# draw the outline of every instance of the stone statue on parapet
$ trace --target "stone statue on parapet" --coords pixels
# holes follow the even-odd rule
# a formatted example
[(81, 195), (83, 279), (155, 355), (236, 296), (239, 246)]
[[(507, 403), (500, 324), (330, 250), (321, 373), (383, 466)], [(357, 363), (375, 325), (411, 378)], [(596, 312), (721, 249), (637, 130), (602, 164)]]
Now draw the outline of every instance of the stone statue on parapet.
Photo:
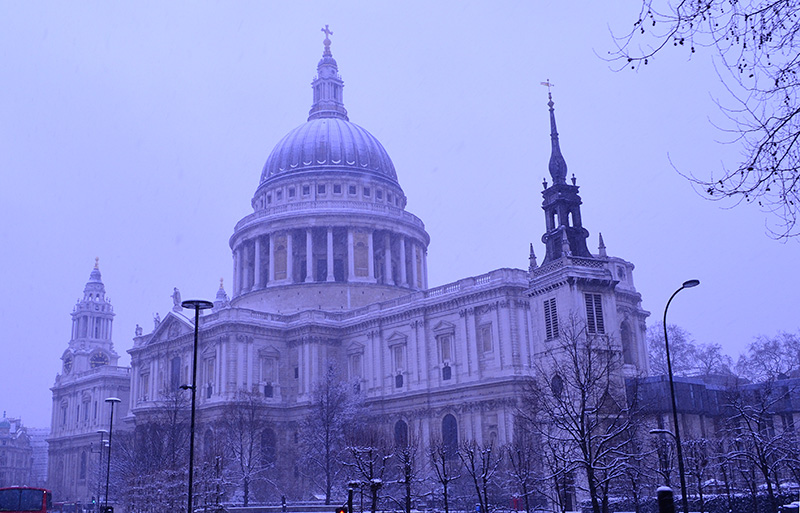
[(184, 309), (181, 305), (181, 296), (178, 288), (174, 287), (173, 293), (171, 296), (173, 300), (173, 306), (172, 310), (176, 312), (180, 312)]

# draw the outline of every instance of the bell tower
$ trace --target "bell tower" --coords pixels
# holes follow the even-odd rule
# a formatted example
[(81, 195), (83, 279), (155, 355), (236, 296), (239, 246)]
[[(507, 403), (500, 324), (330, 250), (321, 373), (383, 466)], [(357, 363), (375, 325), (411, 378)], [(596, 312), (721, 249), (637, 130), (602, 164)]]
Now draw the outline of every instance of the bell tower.
[(544, 189), (542, 193), (544, 199), (542, 207), (545, 213), (546, 231), (541, 240), (546, 245), (546, 252), (542, 266), (564, 256), (592, 257), (586, 243), (589, 233), (582, 225), (580, 207), (582, 202), (578, 192), (579, 188), (573, 175), (570, 186), (566, 181), (567, 165), (561, 152), (555, 118), (553, 96), (548, 92), (551, 133), (551, 154), (549, 164), (549, 170), (553, 183), (549, 188), (546, 179), (543, 183)]

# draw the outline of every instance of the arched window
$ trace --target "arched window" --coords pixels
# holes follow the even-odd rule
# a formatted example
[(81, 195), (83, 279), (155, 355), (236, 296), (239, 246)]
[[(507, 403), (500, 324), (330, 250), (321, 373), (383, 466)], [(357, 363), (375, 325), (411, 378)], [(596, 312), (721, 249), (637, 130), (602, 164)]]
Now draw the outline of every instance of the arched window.
[(635, 358), (631, 331), (627, 322), (623, 322), (620, 327), (620, 336), (623, 354), (623, 360), (625, 364), (635, 364)]
[(458, 449), (458, 430), (456, 418), (451, 414), (444, 415), (442, 422), (442, 439), (446, 454), (450, 457), (455, 457)]
[(171, 373), (170, 378), (170, 382), (172, 390), (176, 390), (180, 387), (181, 383), (181, 357), (175, 357), (171, 359), (170, 368)]
[(406, 422), (402, 420), (398, 420), (395, 424), (394, 429), (394, 442), (397, 447), (404, 447), (408, 446), (408, 427)]
[(276, 459), (276, 434), (274, 430), (270, 428), (267, 428), (262, 431), (261, 438), (262, 464), (266, 466), (274, 464)]
[(556, 374), (551, 380), (551, 390), (554, 396), (558, 399), (560, 399), (562, 395), (564, 386), (563, 379), (560, 375)]

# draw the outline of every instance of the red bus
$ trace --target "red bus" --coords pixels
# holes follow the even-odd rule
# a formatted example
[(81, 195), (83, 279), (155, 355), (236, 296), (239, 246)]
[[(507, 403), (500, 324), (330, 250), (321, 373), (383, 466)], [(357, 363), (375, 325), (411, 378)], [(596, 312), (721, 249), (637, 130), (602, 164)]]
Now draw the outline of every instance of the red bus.
[(15, 486), (13, 487), (0, 488), (0, 513), (47, 513), (47, 511), (52, 509), (52, 495), (50, 491), (42, 488)]

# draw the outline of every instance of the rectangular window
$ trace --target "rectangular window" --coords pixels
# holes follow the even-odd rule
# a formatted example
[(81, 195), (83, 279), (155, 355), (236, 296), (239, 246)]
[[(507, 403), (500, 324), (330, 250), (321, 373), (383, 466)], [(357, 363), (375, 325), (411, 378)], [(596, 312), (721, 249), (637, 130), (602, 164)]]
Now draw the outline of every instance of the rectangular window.
[(441, 353), (441, 357), (442, 363), (447, 363), (451, 361), (452, 351), (452, 335), (441, 335), (439, 338), (440, 349)]
[(278, 201), (282, 200), (282, 190), (278, 190), (277, 192), (276, 190), (276, 200)]
[(354, 354), (350, 356), (350, 375), (351, 379), (357, 379), (362, 377), (361, 368), (361, 354)]
[(591, 334), (604, 334), (604, 322), (602, 308), (601, 295), (594, 293), (584, 293), (585, 299), (587, 318), (587, 332)]
[(402, 371), (404, 368), (404, 345), (398, 345), (393, 348), (393, 357), (396, 371)]
[(290, 187), (288, 190), (288, 197), (292, 198), (295, 197), (295, 189), (294, 187)]
[(552, 298), (544, 301), (544, 310), (546, 334), (546, 340), (551, 340), (559, 336), (558, 318), (556, 306), (556, 298)]
[(141, 374), (140, 377), (140, 400), (147, 401), (149, 398), (149, 386), (150, 374)]
[(305, 184), (302, 188), (302, 193), (304, 196), (308, 196), (310, 193), (310, 186), (306, 185)]
[(334, 194), (341, 194), (342, 192), (342, 188), (341, 184), (334, 184), (333, 189)]
[(376, 192), (376, 198), (380, 200), (383, 198), (383, 191), (379, 189), (377, 189)]
[(299, 367), (295, 366), (297, 367), (294, 367), (294, 377), (295, 379), (299, 379)]
[(276, 381), (275, 376), (275, 358), (270, 357), (266, 357), (261, 359), (261, 381), (265, 383), (271, 383)]
[(350, 185), (348, 189), (348, 193), (351, 195), (355, 195), (357, 194), (357, 190), (355, 185)]
[(267, 204), (271, 204), (272, 200), (272, 195), (270, 194), (266, 194)]
[(363, 196), (366, 197), (370, 197), (371, 193), (371, 192), (370, 188), (366, 187), (364, 187), (363, 190)]
[(325, 194), (326, 192), (326, 185), (324, 184), (319, 184), (317, 187), (317, 193), (321, 195)]
[(478, 346), (479, 350), (484, 352), (488, 352), (492, 351), (493, 346), (492, 335), (492, 327), (491, 323), (487, 323), (489, 324), (484, 324), (478, 327)]

